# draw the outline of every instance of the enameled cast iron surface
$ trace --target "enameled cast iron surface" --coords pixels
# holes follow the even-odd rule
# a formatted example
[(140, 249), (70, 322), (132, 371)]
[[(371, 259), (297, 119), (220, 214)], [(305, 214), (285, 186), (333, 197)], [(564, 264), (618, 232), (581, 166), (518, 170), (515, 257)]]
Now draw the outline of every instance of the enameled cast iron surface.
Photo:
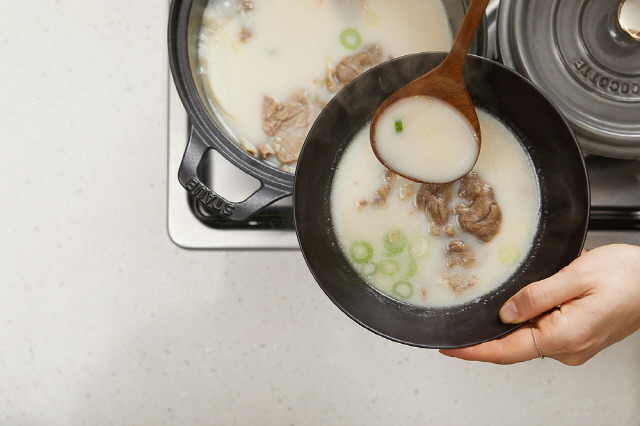
[[(293, 183), (293, 175), (276, 168), (250, 155), (229, 138), (216, 118), (213, 110), (207, 99), (203, 83), (199, 75), (198, 42), (203, 14), (209, 0), (173, 0), (170, 7), (168, 37), (170, 65), (174, 82), (190, 120), (190, 132), (185, 153), (178, 172), (178, 178), (180, 182), (190, 194), (210, 210), (231, 220), (240, 221), (246, 220), (260, 209), (290, 194)], [(212, 190), (208, 182), (199, 175), (200, 164), (209, 149), (214, 149), (235, 166), (260, 181), (260, 188), (245, 200), (240, 202), (234, 202), (226, 199)]]
[(332, 227), (330, 193), (336, 166), (349, 142), (370, 120), (375, 111), (385, 98), (405, 84), (439, 64), (445, 53), (423, 53), (399, 58), (376, 67), (355, 80), (338, 94), (327, 106), (314, 124), (302, 150), (294, 185), (294, 216), (298, 238), (304, 257), (315, 279), (330, 299), (344, 312), (359, 324), (391, 340), (422, 347), (437, 348), (466, 346), (495, 338), (511, 331), (518, 326), (503, 324), (498, 317), (499, 309), (505, 301), (528, 283), (550, 276), (579, 256), (586, 235), (590, 204), (588, 179), (581, 151), (569, 125), (555, 106), (532, 84), (506, 67), (481, 57), (469, 56), (465, 66), (465, 80), (474, 103), (500, 119), (520, 138), (534, 165), (539, 181), (541, 200), (541, 216), (532, 247), (524, 262), (505, 284), (476, 302), (447, 308), (432, 309), (409, 306), (383, 295), (371, 287), (360, 277), (341, 252)]
[(502, 62), (533, 82), (549, 96), (563, 113), (572, 127), (583, 149), (596, 155), (625, 159), (640, 159), (640, 40), (635, 40), (623, 28), (620, 22), (620, 12), (621, 0), (576, 0), (572, 1), (552, 0), (541, 1), (519, 0), (501, 0), (496, 27), (498, 45)]

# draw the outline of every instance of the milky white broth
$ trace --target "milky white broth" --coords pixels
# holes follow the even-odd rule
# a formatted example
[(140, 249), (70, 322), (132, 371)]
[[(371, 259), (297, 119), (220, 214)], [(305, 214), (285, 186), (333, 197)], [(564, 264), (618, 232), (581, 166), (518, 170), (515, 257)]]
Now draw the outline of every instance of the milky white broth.
[(477, 158), (479, 146), (473, 129), (465, 117), (447, 103), (435, 98), (423, 96), (413, 96), (394, 102), (381, 114), (376, 123), (375, 134), (375, 143), (377, 152), (385, 165), (404, 176), (420, 182), (445, 183), (454, 181), (471, 170)]
[[(371, 285), (393, 298), (415, 305), (434, 307), (449, 306), (469, 302), (501, 285), (515, 271), (530, 250), (539, 218), (539, 194), (537, 181), (530, 159), (514, 135), (499, 121), (482, 110), (477, 110), (484, 142), (474, 169), (495, 191), (495, 197), (502, 212), (501, 229), (491, 241), (484, 243), (458, 229), (454, 238), (462, 240), (475, 252), (477, 262), (469, 272), (477, 277), (477, 284), (457, 295), (440, 279), (448, 273), (445, 258), (445, 247), (450, 238), (445, 235), (431, 235), (432, 226), (424, 212), (418, 210), (414, 200), (402, 201), (396, 192), (390, 195), (385, 206), (361, 205), (361, 200), (371, 200), (376, 190), (382, 183), (385, 170), (373, 153), (369, 140), (369, 127), (365, 126), (349, 145), (339, 162), (332, 185), (331, 200), (332, 224), (341, 248), (347, 258), (351, 258), (351, 251), (355, 242), (365, 242), (373, 249), (369, 260), (362, 262), (364, 249), (355, 245), (356, 254), (362, 263), (351, 260), (354, 266)], [(383, 243), (384, 237), (390, 230), (398, 230), (406, 236), (406, 246), (398, 253), (390, 253)], [(394, 271), (393, 260), (397, 265), (398, 271), (389, 275), (384, 274)], [(394, 285), (400, 282), (399, 286), (394, 294)], [(403, 180), (412, 185), (419, 184)]]
[[(452, 35), (444, 8), (440, 0), (253, 0), (253, 10), (237, 13), (238, 1), (211, 0), (204, 13), (199, 45), (200, 71), (215, 111), (229, 134), (250, 151), (268, 139), (262, 128), (262, 108), (264, 95), (273, 96), (281, 101), (287, 101), (295, 91), (302, 89), (308, 93), (317, 114), (334, 94), (316, 83), (324, 78), (328, 66), (335, 66), (345, 57), (362, 51), (369, 44), (380, 44), (385, 59), (422, 51), (446, 51), (452, 46)], [(340, 35), (346, 28), (356, 30), (361, 38), (361, 45), (353, 51), (341, 44)], [(252, 34), (244, 43), (239, 38), (244, 27)]]

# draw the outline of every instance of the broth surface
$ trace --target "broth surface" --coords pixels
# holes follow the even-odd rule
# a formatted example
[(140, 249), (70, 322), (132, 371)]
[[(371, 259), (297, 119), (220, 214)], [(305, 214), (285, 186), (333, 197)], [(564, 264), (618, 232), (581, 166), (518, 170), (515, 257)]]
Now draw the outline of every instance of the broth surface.
[[(322, 108), (349, 78), (389, 58), (417, 52), (449, 50), (452, 44), (452, 34), (444, 8), (440, 0), (405, 0), (394, 2), (385, 0), (273, 0), (231, 1), (211, 0), (204, 13), (199, 45), (201, 72), (213, 108), (227, 133), (249, 152), (258, 157), (265, 158), (287, 171), (294, 171), (299, 149), (310, 125)], [(354, 58), (343, 67), (345, 58), (359, 54), (371, 56), (362, 60)], [(284, 124), (279, 120), (283, 117), (288, 117)], [(274, 119), (265, 120), (266, 114)]]
[[(478, 160), (472, 172), (480, 176), (492, 189), (501, 211), (500, 230), (487, 243), (460, 229), (453, 215), (446, 225), (437, 226), (417, 207), (415, 195), (420, 185), (397, 176), (383, 203), (379, 203), (382, 188), (390, 182), (390, 175), (374, 155), (369, 140), (369, 126), (365, 126), (349, 145), (339, 162), (332, 185), (331, 210), (333, 227), (342, 251), (369, 284), (393, 298), (411, 304), (434, 307), (450, 306), (470, 302), (498, 287), (512, 275), (530, 250), (538, 223), (540, 206), (538, 185), (531, 161), (517, 139), (503, 123), (481, 110), (477, 110), (484, 142)], [(448, 265), (447, 247), (453, 241), (461, 241), (473, 255), (474, 265), (469, 268), (464, 267), (464, 258), (454, 266)], [(471, 286), (454, 289), (452, 280), (460, 276), (473, 282)], [(455, 196), (450, 203), (452, 210), (461, 200)]]
[(376, 124), (375, 135), (376, 150), (387, 166), (404, 176), (420, 182), (445, 183), (454, 181), (471, 170), (476, 160), (479, 149), (475, 133), (465, 117), (445, 102), (438, 99), (424, 96), (415, 96), (398, 100), (387, 108), (379, 118)]

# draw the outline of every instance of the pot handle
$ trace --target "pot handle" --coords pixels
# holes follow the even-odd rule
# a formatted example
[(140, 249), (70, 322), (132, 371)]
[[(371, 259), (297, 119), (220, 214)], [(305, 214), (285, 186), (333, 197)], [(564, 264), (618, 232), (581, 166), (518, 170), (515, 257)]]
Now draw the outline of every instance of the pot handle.
[(233, 221), (244, 221), (264, 207), (286, 196), (291, 195), (291, 191), (287, 191), (261, 181), (261, 187), (243, 201), (239, 202), (232, 202), (219, 195), (203, 182), (197, 175), (198, 167), (207, 151), (213, 148), (207, 144), (199, 133), (192, 126), (188, 143), (178, 171), (178, 177), (179, 181), (189, 194), (210, 210), (214, 211), (226, 218)]

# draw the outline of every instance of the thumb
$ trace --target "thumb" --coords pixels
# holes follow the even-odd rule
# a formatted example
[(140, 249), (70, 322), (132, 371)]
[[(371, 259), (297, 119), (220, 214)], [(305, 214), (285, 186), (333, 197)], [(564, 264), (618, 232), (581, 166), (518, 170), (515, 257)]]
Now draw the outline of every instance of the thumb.
[(565, 268), (556, 274), (550, 277), (540, 281), (534, 282), (525, 287), (518, 292), (503, 305), (499, 313), (502, 321), (506, 323), (516, 324), (524, 322), (537, 317), (542, 314), (565, 302), (583, 295), (587, 289), (585, 285), (574, 277), (569, 268)]

